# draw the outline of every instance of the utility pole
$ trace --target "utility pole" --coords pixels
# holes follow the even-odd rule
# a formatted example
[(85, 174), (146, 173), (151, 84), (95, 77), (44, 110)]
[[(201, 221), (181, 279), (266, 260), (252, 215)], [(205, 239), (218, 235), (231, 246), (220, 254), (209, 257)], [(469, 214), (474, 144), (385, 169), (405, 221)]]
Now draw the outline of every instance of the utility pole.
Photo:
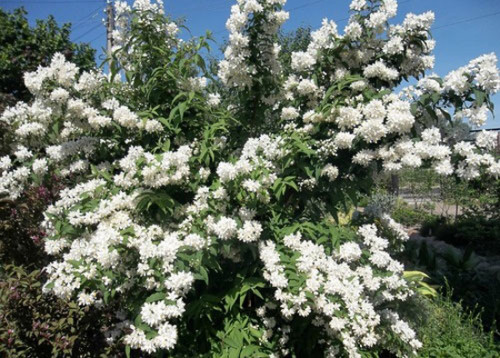
[(113, 6), (111, 0), (107, 0), (106, 13), (106, 24), (107, 42), (106, 51), (107, 49), (107, 54), (108, 58), (111, 58), (112, 54), (113, 38), (112, 34), (114, 29), (114, 13)]

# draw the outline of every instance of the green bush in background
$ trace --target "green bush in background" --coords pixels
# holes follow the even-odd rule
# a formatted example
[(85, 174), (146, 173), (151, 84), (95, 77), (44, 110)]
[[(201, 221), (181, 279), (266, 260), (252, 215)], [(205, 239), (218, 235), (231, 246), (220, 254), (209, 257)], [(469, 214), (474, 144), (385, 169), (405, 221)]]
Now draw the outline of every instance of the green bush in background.
[(95, 50), (85, 43), (74, 43), (70, 41), (71, 24), (67, 23), (59, 26), (52, 16), (45, 20), (37, 20), (35, 26), (31, 27), (26, 17), (27, 13), (22, 7), (10, 12), (6, 12), (0, 8), (0, 53), (0, 93), (12, 96), (17, 100), (29, 100), (31, 97), (23, 81), (24, 72), (36, 70), (39, 65), (47, 65), (54, 54), (58, 52), (62, 53), (70, 60), (83, 70), (88, 70), (95, 67)]
[(460, 304), (452, 301), (451, 297), (448, 295), (431, 300), (426, 299), (421, 302), (422, 308), (422, 312), (419, 330), (419, 335), (423, 343), (423, 347), (419, 352), (418, 356), (422, 358), (492, 358), (500, 356), (499, 346), (495, 345), (492, 334), (483, 331), (479, 315), (465, 311)]

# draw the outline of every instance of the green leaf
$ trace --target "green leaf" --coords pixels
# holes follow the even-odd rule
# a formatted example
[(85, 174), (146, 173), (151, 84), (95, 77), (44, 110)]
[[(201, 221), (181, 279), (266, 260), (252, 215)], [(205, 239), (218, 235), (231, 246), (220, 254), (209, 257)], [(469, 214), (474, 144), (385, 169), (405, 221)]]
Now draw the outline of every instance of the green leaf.
[(209, 282), (209, 278), (208, 271), (204, 268), (206, 267), (200, 266), (199, 268), (201, 277), (202, 277), (204, 281), (208, 286)]
[(477, 105), (477, 106), (481, 106), (485, 101), (487, 97), (486, 93), (477, 89), (475, 89), (473, 90), (475, 97), (475, 101)]
[(166, 298), (166, 294), (163, 292), (156, 292), (148, 297), (148, 298), (144, 301), (148, 303), (150, 302), (154, 302), (162, 300)]

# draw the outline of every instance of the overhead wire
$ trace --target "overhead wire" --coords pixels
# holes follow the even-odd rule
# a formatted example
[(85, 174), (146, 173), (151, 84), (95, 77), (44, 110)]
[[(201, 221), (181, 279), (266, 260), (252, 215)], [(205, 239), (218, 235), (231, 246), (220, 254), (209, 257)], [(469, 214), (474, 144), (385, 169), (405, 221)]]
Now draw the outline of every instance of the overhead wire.
[(499, 11), (488, 14), (486, 14), (478, 16), (465, 19), (450, 23), (438, 26), (433, 28), (433, 30), (441, 29), (442, 28), (452, 26), (458, 24), (469, 22), (481, 19), (483, 18), (495, 16), (500, 14), (500, 11)]
[(5, 0), (1, 2), (4, 3), (12, 3), (21, 5), (26, 4), (66, 4), (70, 3), (70, 4), (91, 3), (98, 3), (103, 1), (101, 0), (58, 0), (40, 1), (36, 0), (28, 1), (15, 1)]
[[(54, 0), (42, 1), (38, 0), (20, 1), (15, 1), (5, 0), (1, 3), (15, 3), (19, 5), (19, 6), (31, 4), (67, 4), (96, 3), (101, 3), (101, 5), (91, 11), (86, 15), (74, 22), (70, 21), (67, 21), (72, 24), (77, 24), (72, 29), (73, 32), (86, 24), (89, 24), (100, 20), (90, 20), (98, 14), (98, 13), (106, 4), (105, 0)], [(74, 41), (78, 41), (80, 39), (93, 31), (98, 28), (101, 24), (99, 23), (94, 26), (82, 34), (77, 37)]]
[(301, 5), (295, 7), (288, 10), (289, 11), (293, 11), (310, 6), (314, 5), (321, 2), (326, 1), (324, 0), (317, 0), (315, 1)]
[(75, 42), (79, 40), (88, 34), (92, 32), (98, 28), (102, 26), (101, 25), (100, 23), (98, 24), (79, 36), (72, 41)]
[[(93, 10), (87, 15), (74, 23), (78, 24), (72, 29), (74, 30), (81, 27), (84, 24), (94, 22), (87, 19), (94, 17), (105, 4), (103, 0), (53, 0), (43, 1), (39, 0), (17, 1), (4, 0), (3, 3), (16, 3), (20, 5), (27, 4), (66, 4), (71, 3), (75, 4), (80, 3), (103, 3), (99, 7)], [(442, 25), (434, 27), (433, 30), (437, 30), (443, 28), (473, 21), (493, 16), (500, 15), (500, 10), (492, 13), (468, 18)], [(317, 0), (291, 8), (287, 11), (294, 11), (308, 7), (326, 1), (324, 0)], [(98, 24), (77, 37), (74, 41), (78, 40), (97, 29), (102, 24)], [(349, 17), (340, 19), (334, 21), (339, 22), (337, 23), (349, 20)], [(219, 34), (226, 31), (224, 28), (220, 30), (213, 33), (214, 34)], [(413, 0), (406, 0), (399, 3), (400, 6)], [(218, 10), (224, 8), (221, 7), (216, 9)], [(98, 38), (103, 35), (99, 35)], [(222, 2), (217, 5), (221, 4)]]
[[(311, 6), (322, 2), (326, 0), (316, 0), (316, 1), (305, 3), (307, 4), (300, 5), (287, 10), (289, 12), (297, 10)], [(333, 20), (336, 22), (340, 22), (344, 21), (349, 20), (350, 17), (348, 17), (341, 19), (337, 20)], [(409, 2), (413, 0), (405, 0), (398, 3), (401, 5)], [(213, 35), (221, 33), (225, 31), (224, 29), (212, 33), (215, 34)]]
[[(102, 10), (105, 4), (103, 1), (103, 4), (98, 7), (85, 16), (75, 22), (72, 22), (72, 24), (78, 24), (72, 29), (73, 31), (76, 29), (81, 27), (84, 22), (85, 21), (89, 19), (93, 18), (98, 14), (99, 10)], [(93, 20), (89, 21), (91, 22), (95, 21)]]
[(106, 35), (105, 33), (102, 33), (92, 39), (88, 41), (85, 42), (91, 43), (102, 37)]
[[(288, 10), (290, 13), (290, 11), (294, 11), (299, 9), (314, 5), (321, 2), (325, 1), (326, 0), (318, 0), (305, 4), (297, 6)], [(227, 30), (223, 29), (222, 29), (212, 33), (214, 34), (218, 34), (223, 32)]]

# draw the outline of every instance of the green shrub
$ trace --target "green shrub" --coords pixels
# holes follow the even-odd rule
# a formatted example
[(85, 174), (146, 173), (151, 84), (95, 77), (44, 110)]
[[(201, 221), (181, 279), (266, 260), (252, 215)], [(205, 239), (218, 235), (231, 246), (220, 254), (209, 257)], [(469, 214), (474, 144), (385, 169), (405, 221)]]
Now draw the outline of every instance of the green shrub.
[(430, 222), (439, 218), (439, 217), (428, 212), (422, 209), (413, 208), (409, 204), (401, 200), (397, 202), (392, 214), (393, 219), (405, 226), (419, 226), (426, 222)]
[(445, 217), (433, 217), (426, 219), (422, 224), (420, 230), (420, 234), (427, 237), (436, 235), (436, 234), (439, 230), (439, 229), (445, 225), (447, 225), (448, 221)]
[(500, 322), (500, 272), (497, 267), (491, 265), (485, 265), (484, 261), (479, 259), (470, 246), (466, 250), (452, 249), (451, 247), (447, 250), (442, 248), (438, 250), (435, 246), (425, 241), (420, 242), (411, 240), (407, 243), (405, 253), (406, 268), (424, 271), (430, 276), (431, 284), (440, 286), (456, 302), (460, 301), (464, 307), (470, 310), (480, 309), (482, 322), (486, 330), (495, 327), (499, 330), (498, 322)]
[(462, 246), (470, 245), (479, 253), (483, 255), (496, 255), (500, 254), (500, 221), (496, 218), (490, 218), (486, 217), (481, 214), (468, 213), (458, 217), (456, 221), (448, 228), (443, 228), (439, 231), (437, 236), (439, 239), (455, 245)]
[(496, 345), (493, 339), (493, 334), (484, 332), (481, 326), (481, 320), (478, 314), (475, 314), (465, 311), (460, 304), (452, 301), (451, 297), (447, 295), (432, 300), (422, 299), (422, 315), (419, 324), (419, 336), (423, 344), (422, 348), (419, 352), (418, 357), (427, 358), (491, 358), (500, 356), (500, 347)]
[(454, 221), (441, 217), (428, 217), (422, 224), (420, 231), (421, 235), (426, 236), (435, 236), (437, 239), (458, 247), (467, 247), (472, 249), (477, 253), (485, 256), (500, 255), (500, 221), (496, 218), (487, 217), (480, 213), (478, 214), (469, 212), (459, 216)]

